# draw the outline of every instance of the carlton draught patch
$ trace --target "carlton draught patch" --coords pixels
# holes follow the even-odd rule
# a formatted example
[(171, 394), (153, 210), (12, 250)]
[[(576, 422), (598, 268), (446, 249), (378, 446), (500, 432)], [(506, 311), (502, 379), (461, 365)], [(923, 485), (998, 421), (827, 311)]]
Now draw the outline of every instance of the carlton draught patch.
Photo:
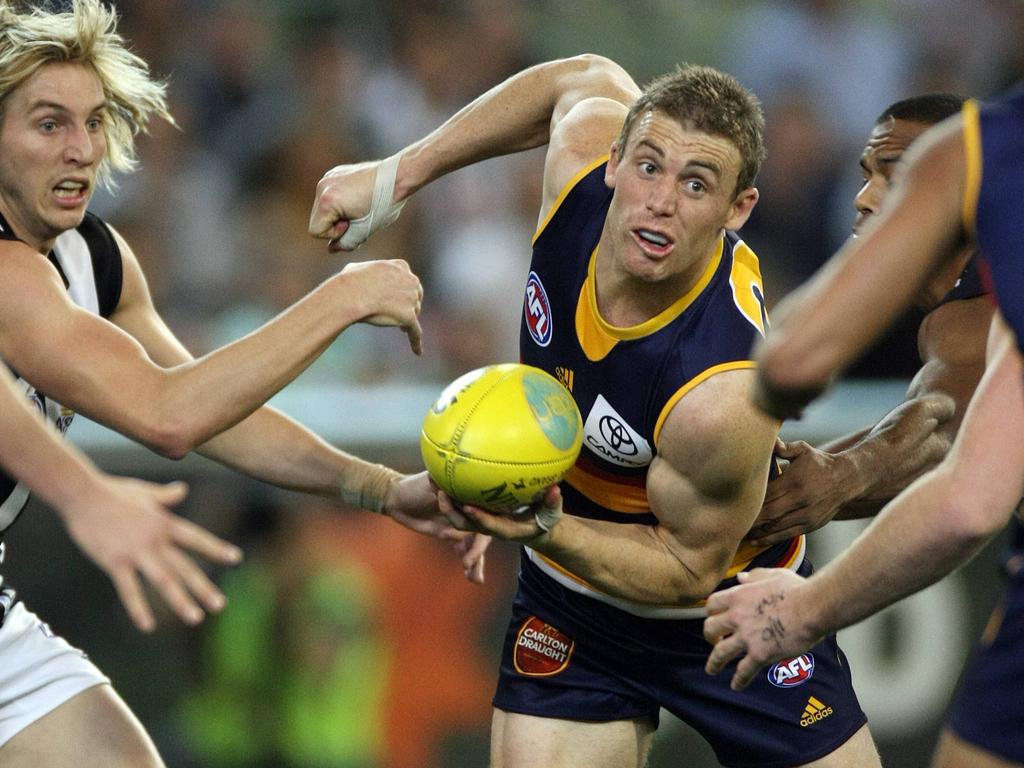
[(521, 674), (529, 676), (548, 676), (560, 673), (568, 666), (574, 647), (574, 641), (554, 627), (532, 616), (524, 622), (517, 635), (513, 658), (516, 671)]

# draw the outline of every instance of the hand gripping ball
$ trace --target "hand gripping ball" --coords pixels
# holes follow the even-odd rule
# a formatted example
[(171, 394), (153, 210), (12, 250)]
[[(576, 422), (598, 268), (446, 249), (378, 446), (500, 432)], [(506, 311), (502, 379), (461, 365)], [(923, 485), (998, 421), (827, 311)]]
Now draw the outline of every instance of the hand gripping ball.
[(500, 364), (481, 368), (460, 376), (443, 390), (424, 418), (420, 441), (422, 459), (434, 482), (456, 501), (481, 507), (493, 512), (509, 513), (540, 500), (546, 488), (560, 481), (576, 460), (582, 444), (582, 419), (572, 396), (554, 377), (537, 368), (521, 364)]

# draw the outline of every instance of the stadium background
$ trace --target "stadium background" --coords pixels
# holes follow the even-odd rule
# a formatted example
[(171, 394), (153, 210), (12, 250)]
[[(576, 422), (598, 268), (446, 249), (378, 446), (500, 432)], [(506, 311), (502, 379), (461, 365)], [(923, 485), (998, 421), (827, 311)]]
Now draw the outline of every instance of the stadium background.
[[(765, 102), (769, 157), (759, 181), (762, 199), (743, 235), (760, 256), (770, 303), (779, 300), (833, 252), (850, 228), (859, 152), (876, 115), (892, 100), (931, 89), (989, 96), (1024, 73), (1024, 3), (1007, 0), (896, 0), (889, 2), (694, 0), (493, 0), (378, 2), (366, 0), (133, 0), (119, 3), (124, 32), (168, 85), (180, 130), (161, 125), (140, 141), (141, 168), (92, 206), (125, 234), (147, 271), (157, 306), (197, 355), (253, 329), (345, 263), (304, 234), (315, 182), (333, 164), (386, 155), (431, 129), (477, 94), (529, 63), (589, 51), (614, 57), (642, 82), (681, 61), (708, 63), (735, 74)], [(191, 482), (193, 491), (180, 511), (246, 547), (246, 564), (218, 576), (232, 601), (226, 615), (187, 631), (165, 613), (158, 633), (144, 637), (131, 628), (106, 579), (73, 548), (50, 511), (33, 505), (10, 534), (5, 577), (19, 586), (26, 603), (98, 662), (154, 735), (171, 768), (416, 768), (485, 766), (489, 708), (497, 651), (515, 575), (515, 548), (492, 546), (486, 587), (471, 587), (443, 547), (367, 514), (353, 514), (237, 477), (200, 458), (168, 462), (80, 418), (69, 435), (110, 471)], [(425, 281), (426, 354), (415, 359), (397, 331), (354, 327), (274, 403), (347, 449), (410, 470), (417, 468), (416, 432), (422, 413), (444, 382), (477, 365), (515, 359), (520, 290), (536, 215), (541, 154), (533, 152), (467, 169), (420, 193), (398, 222), (355, 256), (406, 258)], [(960, 573), (843, 635), (876, 739), (890, 768), (925, 767), (948, 695), (999, 588), (998, 541)], [(917, 363), (911, 315), (881, 348), (866, 356), (829, 398), (784, 434), (816, 441), (868, 423), (897, 402)], [(708, 749), (684, 726), (666, 716), (650, 767), (715, 765)], [(842, 522), (812, 536), (812, 558), (822, 563), (852, 539), (860, 524)]]

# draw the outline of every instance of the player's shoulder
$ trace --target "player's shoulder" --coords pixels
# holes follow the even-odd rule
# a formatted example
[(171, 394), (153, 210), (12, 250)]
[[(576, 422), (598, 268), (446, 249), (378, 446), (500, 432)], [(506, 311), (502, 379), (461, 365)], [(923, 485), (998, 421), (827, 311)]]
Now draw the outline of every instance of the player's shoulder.
[(735, 232), (727, 231), (721, 241), (720, 253), (712, 263), (715, 268), (714, 274), (709, 276), (706, 305), (701, 307), (701, 323), (708, 327), (708, 331), (721, 338), (722, 343), (728, 343), (730, 339), (736, 339), (730, 345), (749, 346), (757, 335), (764, 335), (769, 324), (764, 285), (758, 257), (750, 246)]

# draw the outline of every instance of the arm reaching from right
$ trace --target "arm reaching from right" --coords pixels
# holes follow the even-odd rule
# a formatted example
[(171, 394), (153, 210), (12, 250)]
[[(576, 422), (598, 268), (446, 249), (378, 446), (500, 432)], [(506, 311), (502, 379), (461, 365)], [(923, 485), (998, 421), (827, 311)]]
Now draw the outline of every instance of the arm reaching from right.
[(183, 483), (160, 485), (105, 475), (40, 419), (14, 387), (5, 369), (0, 380), (0, 463), (41, 498), (56, 509), (76, 545), (112, 579), (119, 596), (134, 624), (145, 633), (155, 628), (154, 616), (143, 591), (140, 575), (149, 581), (178, 616), (189, 625), (201, 622), (205, 612), (218, 613), (225, 606), (225, 597), (187, 554), (189, 550), (216, 564), (234, 564), (240, 561), (242, 551), (196, 525), (169, 512), (166, 508), (181, 501), (188, 491)]
[(1007, 522), (1024, 492), (1024, 446), (1019, 438), (1024, 428), (1024, 394), (1021, 358), (1012, 334), (999, 322), (995, 327), (992, 361), (968, 409), (951, 451), (937, 468), (917, 480), (887, 506), (866, 531), (844, 553), (807, 579), (758, 569), (740, 577), (741, 585), (715, 593), (708, 599), (704, 635), (714, 646), (706, 666), (708, 673), (719, 674), (732, 660), (740, 659), (731, 683), (735, 691), (747, 687), (761, 667), (800, 654), (822, 637), (850, 625), (931, 584), (972, 558)]

